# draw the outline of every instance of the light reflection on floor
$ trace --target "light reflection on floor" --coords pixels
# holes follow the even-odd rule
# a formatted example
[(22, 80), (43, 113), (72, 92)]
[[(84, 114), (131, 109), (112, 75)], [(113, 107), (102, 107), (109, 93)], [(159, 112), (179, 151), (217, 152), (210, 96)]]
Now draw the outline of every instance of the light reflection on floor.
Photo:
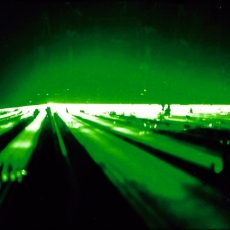
[[(151, 200), (157, 205), (169, 204), (166, 213), (176, 219), (180, 218), (180, 221), (185, 222), (192, 228), (202, 227), (207, 228), (211, 226), (218, 228), (221, 226), (228, 226), (228, 221), (224, 222), (216, 216), (222, 211), (213, 207), (209, 200), (202, 200), (192, 195), (185, 187), (196, 188), (200, 190), (210, 190), (209, 194), (213, 194), (218, 193), (215, 189), (211, 189), (201, 184), (199, 180), (163, 161), (155, 157), (148, 154), (144, 151), (134, 146), (129, 144), (105, 131), (97, 132), (94, 128), (90, 130), (90, 135), (83, 130), (89, 129), (90, 123), (75, 118), (76, 123), (80, 123), (83, 129), (75, 129), (74, 126), (69, 127), (72, 133), (81, 144), (86, 147), (91, 156), (102, 168), (106, 174), (119, 190), (123, 194), (144, 218), (151, 228), (155, 227), (154, 223), (155, 219), (149, 218), (157, 215), (155, 207), (150, 204)], [(145, 193), (152, 198), (148, 201), (141, 197), (139, 193)], [(162, 220), (164, 217), (158, 215), (158, 221)], [(202, 205), (206, 209), (198, 209)], [(60, 117), (65, 121), (65, 116)], [(193, 216), (195, 210), (196, 217)], [(189, 218), (193, 220), (191, 224)]]
[[(0, 164), (2, 167), (2, 181), (5, 182), (10, 179), (11, 179), (15, 180), (16, 176), (20, 178), (19, 181), (21, 181), (21, 178), (25, 174), (27, 167), (28, 164), (35, 148), (42, 128), (42, 124), (46, 115), (46, 114), (45, 110), (40, 109), (40, 112), (38, 116), (20, 133), (0, 152)], [(11, 172), (9, 172), (9, 168), (11, 168)], [(10, 173), (10, 177), (9, 178), (8, 173)]]
[[(29, 125), (4, 148), (0, 153), (0, 164), (2, 168), (1, 179), (1, 183), (5, 183), (9, 181), (16, 181), (21, 182), (23, 177), (27, 175), (27, 166), (35, 148), (42, 128), (43, 122), (46, 116), (46, 107), (50, 107), (53, 116), (55, 112), (60, 116), (74, 136), (86, 149), (92, 158), (102, 169), (111, 181), (133, 206), (142, 217), (148, 223), (149, 227), (155, 227), (154, 222), (157, 218), (164, 228), (169, 226), (163, 224), (164, 215), (172, 217), (174, 222), (178, 225), (181, 221), (191, 228), (208, 228), (212, 227), (217, 228), (228, 228), (230, 223), (223, 213), (227, 211), (215, 206), (211, 198), (218, 195), (222, 200), (222, 194), (212, 187), (208, 185), (203, 185), (200, 180), (177, 167), (155, 156), (113, 134), (118, 134), (125, 138), (128, 138), (169, 154), (201, 166), (211, 170), (211, 163), (215, 165), (215, 172), (219, 173), (223, 167), (221, 158), (211, 154), (208, 151), (191, 144), (184, 144), (169, 137), (154, 134), (150, 132), (151, 128), (157, 128), (157, 123), (150, 127), (146, 122), (125, 124), (125, 119), (117, 117), (106, 120), (96, 116), (103, 115), (108, 118), (111, 111), (128, 116), (134, 113), (136, 117), (156, 119), (162, 108), (158, 105), (108, 105), (68, 104), (48, 103), (48, 104), (20, 107), (15, 112), (15, 108), (9, 110), (10, 116), (21, 111), (23, 119), (32, 114), (37, 108), (40, 112), (33, 122)], [(202, 118), (210, 117), (210, 113), (217, 113), (219, 117), (224, 117), (228, 121), (228, 116), (226, 113), (230, 110), (230, 106), (226, 106), (192, 105), (196, 115), (203, 113)], [(182, 117), (176, 118), (171, 122), (182, 122), (186, 121), (186, 116), (191, 105), (182, 106), (176, 105), (171, 105), (172, 114)], [(16, 124), (9, 119), (3, 122), (0, 117), (0, 129), (10, 130)], [(207, 193), (207, 197), (203, 199), (191, 191), (196, 190), (200, 193)], [(167, 210), (161, 206), (167, 205)], [(154, 205), (158, 206), (158, 212)], [(7, 115), (1, 118), (6, 119)], [(205, 113), (209, 113), (206, 117)], [(226, 212), (230, 214), (230, 210)], [(170, 117), (165, 119), (170, 120)], [(150, 218), (154, 216), (153, 220)]]

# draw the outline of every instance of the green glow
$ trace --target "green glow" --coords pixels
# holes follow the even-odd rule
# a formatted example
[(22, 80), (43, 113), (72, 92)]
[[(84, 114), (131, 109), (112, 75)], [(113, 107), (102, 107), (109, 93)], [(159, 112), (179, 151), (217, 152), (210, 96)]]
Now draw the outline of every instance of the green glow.
[[(17, 179), (18, 183), (22, 181), (22, 176), (28, 175), (26, 169), (29, 162), (36, 146), (42, 129), (42, 125), (46, 114), (45, 109), (41, 110), (37, 117), (33, 120), (31, 124), (21, 132), (1, 151), (0, 156), (0, 162), (3, 166), (2, 175), (2, 182), (6, 182), (9, 180), (14, 181)], [(12, 167), (12, 171), (8, 175), (7, 171), (9, 166)], [(37, 127), (37, 130), (33, 130), (31, 129)], [(31, 107), (32, 111), (35, 110)]]
[[(54, 118), (53, 113), (51, 116), (51, 121), (56, 133), (58, 139), (59, 145), (61, 149), (61, 151), (63, 155), (63, 156), (67, 158), (67, 151), (62, 137), (58, 126)], [(52, 110), (51, 108), (51, 112), (52, 114)]]
[[(92, 35), (82, 31), (82, 37), (88, 37), (87, 42), (79, 40), (81, 36), (75, 40), (70, 44), (68, 38), (63, 35), (56, 35), (57, 41), (50, 44), (42, 44), (38, 47), (34, 47), (34, 53), (22, 54), (25, 61), (14, 65), (13, 69), (8, 71), (8, 75), (19, 76), (12, 81), (22, 86), (14, 91), (9, 81), (8, 88), (11, 92), (8, 101), (13, 101), (27, 103), (31, 100), (36, 103), (43, 103), (49, 101), (71, 102), (76, 103), (80, 102), (105, 103), (154, 103), (171, 100), (174, 103), (187, 103), (192, 100), (200, 103), (204, 101), (212, 102), (215, 98), (212, 94), (219, 98), (217, 101), (224, 101), (224, 94), (226, 98), (227, 89), (221, 81), (228, 83), (221, 73), (221, 68), (210, 63), (207, 59), (205, 51), (197, 45), (193, 45), (188, 42), (190, 51), (194, 49), (194, 52), (186, 52), (191, 55), (184, 55), (180, 48), (180, 40), (176, 44), (171, 38), (164, 42), (163, 39), (158, 39), (151, 34), (151, 39), (146, 44), (146, 38), (143, 32), (144, 26), (137, 29), (140, 36), (143, 36), (143, 44), (135, 47), (137, 37), (130, 37), (130, 32), (120, 31), (116, 28), (111, 29), (117, 32), (119, 37), (126, 37), (123, 43), (118, 45), (114, 43), (114, 38), (105, 28), (104, 35), (104, 42), (98, 41), (98, 49), (95, 49), (95, 44), (92, 43)], [(197, 53), (200, 49), (199, 57), (203, 57), (202, 63), (203, 69), (197, 62)], [(205, 93), (207, 88), (213, 89), (208, 95)], [(79, 42), (85, 43), (84, 47), (79, 47)], [(184, 90), (187, 85), (191, 86)], [(223, 76), (218, 79), (218, 75)], [(202, 84), (199, 83), (202, 78)], [(16, 95), (21, 97), (17, 99)], [(26, 98), (32, 98), (26, 101)], [(136, 52), (136, 56), (132, 54)]]
[[(91, 128), (90, 135), (82, 129), (77, 129), (69, 127), (71, 131), (76, 138), (87, 150), (96, 163), (100, 165), (105, 173), (109, 178), (143, 218), (152, 229), (155, 221), (153, 217), (160, 214), (156, 212), (156, 207), (151, 203), (151, 199), (154, 199), (154, 203), (160, 210), (164, 210), (178, 223), (182, 223), (179, 221), (188, 221), (188, 225), (195, 229), (198, 225), (207, 228), (211, 226), (221, 227), (228, 226), (228, 220), (225, 218), (219, 218), (219, 215), (224, 215), (223, 210), (215, 206), (208, 200), (203, 200), (193, 195), (186, 187), (196, 188), (197, 190), (214, 197), (219, 196), (216, 190), (206, 186), (202, 186), (200, 181), (194, 177), (159, 159), (134, 146), (129, 144), (105, 131)], [(88, 123), (75, 119), (76, 123), (79, 123), (88, 130)], [(138, 192), (147, 193), (148, 201)], [(159, 216), (160, 219), (164, 220), (164, 217)], [(196, 214), (194, 217), (194, 211)], [(202, 209), (198, 207), (203, 207)]]
[(16, 179), (16, 176), (13, 171), (12, 173), (11, 171), (10, 175), (10, 179), (13, 183)]
[(113, 130), (124, 133), (133, 133), (131, 131), (126, 128), (118, 127), (114, 127)]
[[(142, 143), (177, 157), (210, 169), (213, 162), (214, 164), (214, 169), (217, 174), (222, 170), (222, 159), (201, 147), (196, 146), (178, 141), (166, 136), (152, 133), (149, 129), (149, 122), (145, 119), (136, 119), (135, 117), (115, 116), (109, 120), (111, 110), (116, 114), (123, 113), (144, 116), (152, 112), (152, 108), (159, 109), (152, 114), (155, 114), (160, 111), (161, 105), (116, 105), (108, 104), (104, 105), (78, 104), (69, 104), (49, 103), (52, 115), (51, 119), (63, 154), (66, 158), (68, 156), (60, 129), (55, 117), (54, 113), (57, 113), (65, 122), (74, 136), (85, 148), (92, 158), (102, 169), (107, 176), (123, 195), (150, 226), (154, 226), (154, 221), (151, 217), (156, 215), (158, 209), (164, 211), (179, 223), (179, 219), (189, 223), (189, 226), (197, 228), (197, 220), (199, 220), (201, 225), (206, 227), (215, 226), (227, 226), (225, 218), (222, 209), (213, 205), (212, 198), (221, 195), (214, 188), (203, 184), (198, 178), (153, 155), (149, 154), (142, 149), (135, 146), (111, 134), (112, 132)], [(1, 177), (3, 183), (17, 181), (19, 184), (27, 174), (27, 168), (43, 126), (43, 122), (46, 115), (45, 109), (47, 105), (37, 106), (41, 111), (34, 121), (21, 132), (0, 154), (0, 162), (3, 166)], [(172, 105), (172, 110), (176, 119), (170, 123), (184, 125), (185, 119), (182, 113), (185, 113), (189, 106), (182, 106), (179, 112), (173, 107), (179, 105)], [(193, 109), (198, 111), (198, 117), (208, 115), (203, 112), (209, 113), (210, 106), (208, 105), (201, 111), (202, 106), (196, 105)], [(201, 198), (196, 196), (188, 188), (193, 188), (210, 196), (210, 200)], [(213, 120), (207, 120), (205, 125), (211, 129), (215, 124)], [(152, 128), (160, 128), (161, 122), (157, 124), (153, 123)], [(215, 107), (216, 117), (220, 116), (217, 107)], [(95, 114), (104, 115), (105, 119), (95, 116)], [(227, 114), (221, 116), (222, 119), (229, 119)], [(148, 199), (144, 198), (142, 193), (146, 193)], [(153, 198), (157, 208), (151, 203)], [(73, 115), (81, 116), (83, 119), (77, 118)], [(225, 142), (230, 145), (230, 139)], [(13, 169), (8, 173), (9, 167)], [(85, 113), (79, 111), (85, 109)], [(228, 106), (223, 110), (227, 111)], [(207, 218), (212, 220), (207, 222)], [(223, 217), (220, 222), (220, 216)], [(170, 120), (171, 116), (166, 119)], [(163, 208), (167, 205), (167, 209)]]
[(13, 148), (25, 148), (25, 149), (30, 147), (32, 144), (31, 142), (27, 141), (20, 141), (22, 142), (17, 142), (12, 145)]
[(25, 176), (27, 175), (27, 171), (23, 169), (22, 171), (21, 169), (21, 173), (24, 177)]
[(2, 172), (2, 180), (3, 182), (7, 182), (8, 180), (8, 173), (4, 172)]
[[(148, 176), (144, 176), (143, 173), (147, 175), (151, 174), (148, 170), (153, 170), (146, 165), (145, 168), (145, 172), (143, 172), (142, 164), (146, 161), (142, 159), (145, 158), (149, 165), (154, 164), (154, 171), (158, 171), (156, 167), (161, 168), (162, 174), (160, 177), (156, 176), (152, 182), (151, 186), (153, 191), (158, 194), (161, 194), (161, 196), (174, 197), (181, 196), (182, 188), (178, 185), (174, 184), (171, 178), (168, 178), (163, 172), (163, 167), (171, 167), (169, 168), (176, 171), (169, 174), (175, 177), (186, 177), (188, 181), (196, 181), (185, 174), (182, 175), (178, 172), (176, 173), (177, 170), (173, 169), (173, 167), (162, 161), (145, 153), (134, 146), (130, 146), (121, 140), (117, 138), (115, 143), (111, 144), (112, 140), (115, 137), (103, 131), (99, 132), (91, 129), (90, 131), (90, 135), (83, 129), (78, 129), (77, 132), (72, 129), (71, 130), (73, 133), (82, 144), (84, 144), (89, 152), (92, 153), (92, 157), (98, 162), (102, 162), (107, 161), (107, 164), (111, 164), (115, 167), (123, 168), (127, 170), (122, 170), (125, 174), (132, 178), (137, 177), (150, 187)], [(163, 181), (168, 184), (169, 188), (171, 192), (165, 191), (159, 185)], [(87, 126), (84, 122), (81, 122), (82, 125)], [(154, 161), (157, 161), (157, 166), (155, 165)], [(130, 164), (133, 160), (134, 159), (136, 161)], [(129, 148), (129, 151), (127, 152), (126, 148)], [(104, 140), (106, 136), (107, 141)]]
[(67, 150), (66, 150), (64, 142), (62, 138), (59, 130), (57, 126), (57, 124), (55, 124), (55, 127), (59, 142), (62, 153), (66, 158), (67, 156)]
[[(8, 19), (2, 31), (1, 43), (0, 77), (1, 107), (48, 103), (53, 113), (58, 112), (76, 138), (87, 150), (96, 163), (101, 166), (105, 173), (122, 194), (126, 197), (152, 229), (156, 229), (154, 221), (168, 225), (175, 223), (183, 228), (183, 224), (191, 223), (191, 229), (229, 229), (229, 211), (223, 212), (225, 204), (215, 189), (203, 184), (196, 178), (123, 140), (115, 137), (110, 132), (121, 135), (172, 155), (209, 169), (213, 163), (216, 174), (220, 172), (223, 167), (221, 158), (218, 154), (201, 147), (183, 143), (164, 136), (151, 133), (148, 122), (136, 123), (134, 117), (165, 120), (172, 122), (165, 130), (179, 131), (194, 125), (198, 119), (201, 125), (211, 129), (218, 127), (230, 129), (229, 115), (225, 113), (230, 110), (230, 106), (216, 105), (212, 106), (207, 103), (229, 103), (230, 74), (229, 55), (230, 34), (229, 25), (229, 16), (224, 4), (220, 6), (212, 3), (188, 3), (193, 1), (146, 1), (139, 0), (131, 1), (125, 0), (99, 7), (94, 4), (76, 4), (67, 1), (61, 8), (55, 4), (44, 4), (35, 11), (31, 21), (31, 8), (22, 3), (17, 10), (3, 12), (3, 18)], [(3, 167), (1, 176), (3, 182), (16, 181), (20, 182), (27, 173), (28, 165), (39, 138), (46, 113), (41, 114), (5, 147), (0, 154), (0, 163)], [(119, 119), (108, 122), (92, 116), (104, 114), (107, 118), (112, 111), (117, 114), (127, 116), (133, 115), (134, 120), (122, 123)], [(67, 153), (60, 128), (52, 116), (53, 124), (63, 155), (67, 157)], [(171, 116), (159, 116), (162, 103), (171, 103)], [(0, 135), (14, 127), (17, 123), (10, 120), (10, 123), (0, 123)], [(30, 115), (35, 107), (23, 107), (22, 120)], [(154, 129), (161, 129), (162, 125), (159, 121), (151, 123)], [(222, 139), (220, 143), (230, 145), (230, 140)], [(72, 117), (71, 113), (78, 116), (82, 116), (83, 120)], [(20, 20), (15, 20), (15, 15), (20, 15)], [(81, 114), (79, 110), (84, 110), (85, 114)], [(81, 103), (72, 105), (66, 103)], [(24, 14), (27, 10), (30, 14)]]
[(36, 131), (40, 128), (41, 124), (40, 122), (38, 122), (30, 124), (27, 128), (26, 126), (26, 130), (35, 132)]
[(50, 102), (49, 101), (48, 106), (50, 106), (53, 112), (59, 111), (57, 112), (65, 111), (67, 107), (70, 113), (74, 113), (76, 115), (81, 115), (80, 110), (84, 110), (86, 114), (87, 113), (91, 115), (101, 115), (105, 112), (109, 112), (115, 110), (117, 114), (122, 114), (129, 115), (134, 113), (139, 117), (148, 117), (152, 118), (156, 117), (161, 108), (160, 105), (154, 104), (149, 104), (151, 105), (145, 104), (82, 104), (71, 104), (65, 103), (67, 104), (61, 103), (56, 103)]
[[(157, 118), (163, 107), (159, 104), (82, 104), (57, 103), (51, 102), (53, 103), (48, 103), (54, 114), (57, 110), (59, 114), (60, 111), (66, 112), (66, 108), (68, 108), (69, 113), (73, 113), (73, 114), (81, 116), (80, 109), (85, 111), (84, 117), (86, 114), (93, 115), (101, 115), (108, 116), (109, 112), (114, 111), (119, 115), (123, 114), (124, 115), (129, 116), (134, 113), (136, 117), (143, 118), (153, 119)], [(171, 107), (171, 117), (165, 117), (166, 121), (168, 119), (172, 121), (179, 121), (183, 122), (187, 120), (186, 115), (199, 118), (204, 117), (205, 119), (216, 118), (217, 115), (223, 117), (219, 117), (219, 119), (223, 119), (224, 116), (227, 116), (227, 114), (230, 110), (230, 105), (217, 105), (201, 104), (203, 105), (195, 104), (182, 105), (178, 104), (171, 104), (170, 109)], [(192, 115), (189, 113), (191, 106), (194, 111)], [(225, 115), (220, 115), (221, 111), (225, 113)]]
[(23, 170), (17, 170), (16, 175), (18, 184), (19, 183), (23, 182), (22, 181), (23, 174), (22, 173)]
[(13, 122), (10, 122), (4, 125), (1, 125), (0, 128), (3, 128), (4, 129), (12, 127), (14, 124)]
[(99, 119), (89, 115), (82, 114), (81, 116), (85, 119), (92, 121), (102, 126), (107, 129), (124, 136), (127, 136), (132, 139), (137, 141), (148, 145), (153, 147), (154, 149), (158, 149), (172, 155), (186, 160), (210, 169), (212, 164), (214, 163), (214, 171), (219, 174), (223, 169), (223, 164), (221, 156), (216, 156), (216, 154), (212, 154), (211, 149), (210, 151), (198, 146), (178, 141), (166, 136), (155, 134), (149, 135), (148, 130), (142, 130), (144, 127), (140, 130), (140, 127), (134, 125), (134, 127), (127, 127), (127, 124), (122, 124), (112, 127), (111, 122), (107, 121), (102, 121)]
[(5, 133), (12, 129), (13, 127), (19, 123), (19, 119), (15, 119), (17, 120), (4, 124), (6, 123), (0, 125), (0, 136)]
[(16, 173), (16, 176), (19, 177), (21, 176), (21, 171), (19, 169)]

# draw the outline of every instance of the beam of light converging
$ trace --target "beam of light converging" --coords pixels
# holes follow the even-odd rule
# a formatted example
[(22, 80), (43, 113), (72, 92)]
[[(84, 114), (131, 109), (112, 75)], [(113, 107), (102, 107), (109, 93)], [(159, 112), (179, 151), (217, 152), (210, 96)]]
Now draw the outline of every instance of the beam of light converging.
[(184, 143), (166, 136), (157, 134), (151, 134), (145, 135), (141, 135), (147, 133), (137, 127), (129, 127), (126, 123), (113, 125), (113, 123), (108, 121), (101, 120), (93, 116), (82, 114), (81, 116), (85, 119), (100, 125), (105, 128), (115, 133), (131, 138), (131, 139), (142, 143), (152, 147), (152, 148), (157, 149), (170, 154), (177, 157), (184, 159), (187, 161), (191, 162), (209, 169), (214, 165), (214, 169), (216, 173), (221, 172), (223, 168), (223, 164), (221, 156), (216, 156), (215, 151), (207, 150), (204, 148), (197, 146), (193, 144)]
[[(10, 112), (11, 114), (13, 113), (13, 117), (12, 115), (5, 117), (1, 119), (0, 120), (0, 136), (8, 132), (20, 123), (21, 121), (33, 116), (34, 110), (32, 105), (31, 108), (23, 109), (24, 108), (20, 109), (18, 107), (17, 111), (16, 116), (14, 116), (15, 112)], [(35, 125), (35, 131), (37, 127)], [(42, 107), (40, 106), (39, 106), (37, 107)], [(19, 112), (19, 116), (18, 114)], [(33, 124), (35, 124), (34, 122)]]
[[(165, 209), (165, 204), (168, 204), (167, 209), (168, 217), (170, 217), (178, 224), (182, 221), (192, 228), (202, 227), (207, 228), (214, 225), (217, 228), (225, 226), (230, 226), (226, 218), (221, 219), (217, 216), (224, 212), (214, 206), (208, 199), (203, 200), (191, 193), (186, 187), (196, 188), (201, 192), (208, 192), (209, 196), (219, 196), (215, 189), (201, 186), (199, 179), (196, 178), (158, 158), (133, 145), (122, 140), (103, 129), (99, 129), (99, 126), (95, 127), (90, 123), (66, 114), (63, 112), (58, 114), (67, 125), (74, 136), (86, 149), (95, 162), (99, 165), (111, 181), (133, 206), (136, 210), (143, 218), (150, 228), (154, 228), (157, 221), (164, 222), (163, 225), (166, 228), (170, 227), (164, 221), (164, 217), (159, 215), (155, 208), (158, 207), (158, 211), (163, 213)], [(149, 199), (143, 198), (145, 193)], [(204, 209), (197, 208), (201, 206), (206, 207)], [(152, 217), (157, 216), (157, 219)], [(196, 214), (194, 217), (194, 211)]]
[[(104, 105), (47, 103), (49, 104), (35, 106), (41, 111), (33, 122), (26, 127), (0, 154), (0, 163), (2, 167), (1, 182), (14, 181), (20, 182), (27, 173), (27, 167), (37, 143), (41, 131), (43, 127), (43, 122), (46, 115), (45, 108), (50, 107), (51, 111), (51, 123), (58, 140), (62, 153), (68, 161), (68, 156), (61, 132), (61, 128), (55, 117), (59, 116), (79, 143), (85, 148), (91, 157), (101, 168), (110, 180), (140, 215), (150, 228), (156, 228), (156, 223), (166, 228), (170, 227), (169, 223), (165, 222), (165, 216), (169, 217), (178, 227), (183, 220), (184, 225), (193, 228), (208, 228), (212, 227), (219, 228), (228, 228), (230, 224), (228, 218), (229, 211), (215, 204), (214, 199), (224, 199), (223, 194), (210, 184), (202, 184), (201, 177), (193, 175), (189, 170), (182, 169), (183, 167), (159, 156), (165, 154), (190, 163), (194, 166), (198, 165), (210, 172), (211, 165), (214, 164), (215, 173), (219, 173), (223, 167), (222, 161), (218, 155), (210, 150), (191, 144), (187, 144), (169, 137), (151, 132), (152, 129), (161, 128), (164, 122), (160, 122), (153, 116), (148, 116), (147, 113), (156, 114), (162, 110), (160, 105), (155, 106), (156, 111), (152, 111), (153, 107), (137, 105), (119, 105), (114, 106), (109, 104)], [(171, 121), (173, 129), (179, 129), (186, 120), (175, 108), (174, 113), (181, 117), (178, 121)], [(31, 114), (35, 107), (17, 108), (24, 114)], [(158, 153), (151, 153), (133, 142), (143, 144)], [(228, 110), (225, 115), (220, 115), (220, 110), (216, 108), (215, 113), (228, 121)], [(138, 111), (147, 107), (143, 120), (143, 116), (137, 117)], [(204, 198), (196, 194), (208, 194)], [(165, 121), (170, 123), (170, 115)], [(207, 118), (207, 124), (211, 124)], [(7, 126), (8, 123), (1, 123)]]
[[(133, 122), (128, 126), (124, 119), (110, 117), (112, 121), (107, 121), (94, 116), (99, 115), (109, 118), (109, 112), (113, 111), (117, 114), (121, 113), (132, 114), (138, 114), (138, 110), (145, 110), (145, 118), (148, 117), (147, 114), (152, 112), (153, 107), (149, 107), (149, 105), (121, 105), (97, 104), (93, 105), (89, 104), (70, 104), (48, 103), (47, 105), (31, 106), (20, 107), (18, 108), (22, 113), (31, 115), (34, 108), (39, 108), (43, 109), (47, 106), (51, 106), (52, 113), (57, 112), (66, 120), (67, 119), (72, 128), (80, 128), (84, 132), (90, 134), (91, 132), (89, 129), (83, 128), (81, 124), (75, 122), (73, 117), (70, 115), (71, 113), (91, 122), (109, 130), (110, 131), (148, 145), (155, 149), (158, 149), (196, 164), (209, 168), (214, 162), (214, 169), (216, 173), (220, 172), (223, 167), (222, 160), (215, 154), (209, 154), (213, 152), (191, 144), (185, 144), (181, 142), (162, 135), (153, 135), (148, 132), (149, 127), (145, 127), (143, 122), (140, 124)], [(194, 110), (210, 113), (211, 110), (218, 114), (223, 110), (228, 115), (229, 106), (225, 106), (221, 107), (221, 105), (212, 106), (208, 105), (191, 105), (184, 106), (172, 105), (171, 107), (175, 114), (181, 114), (177, 111), (183, 111), (184, 113), (192, 106)], [(36, 119), (29, 126), (25, 128), (25, 131), (32, 133), (36, 133), (41, 127), (41, 121)], [(35, 142), (23, 140), (12, 145), (14, 148), (23, 149), (29, 148)], [(2, 125), (2, 129), (8, 129), (12, 128), (12, 122), (10, 122)], [(154, 105), (157, 112), (158, 113), (161, 107), (160, 105)], [(7, 109), (11, 112), (15, 112), (15, 108), (11, 110)], [(172, 130), (176, 128), (176, 126), (172, 126)], [(213, 124), (212, 123), (208, 123), (209, 127)], [(222, 117), (226, 117), (227, 115), (220, 115)], [(176, 120), (174, 124), (178, 123)], [(159, 125), (154, 124), (158, 127)], [(148, 109), (143, 109), (148, 107)]]
[[(34, 150), (37, 144), (40, 133), (42, 129), (42, 125), (46, 114), (45, 110), (41, 110), (37, 117), (19, 134), (1, 151), (0, 156), (0, 164), (3, 167), (1, 177), (1, 181), (4, 182), (8, 181), (8, 180), (21, 182), (23, 176), (27, 174), (26, 170)], [(11, 171), (9, 172), (10, 167)]]

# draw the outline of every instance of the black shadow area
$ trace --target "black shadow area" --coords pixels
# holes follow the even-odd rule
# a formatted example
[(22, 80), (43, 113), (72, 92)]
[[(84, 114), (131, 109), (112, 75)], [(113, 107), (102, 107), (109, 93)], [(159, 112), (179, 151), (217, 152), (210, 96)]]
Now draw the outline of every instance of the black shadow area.
[(36, 148), (30, 163), (27, 169), (28, 174), (20, 184), (14, 183), (6, 197), (0, 211), (0, 229), (65, 229), (68, 223), (70, 201), (70, 187), (68, 175), (68, 170), (66, 162), (59, 149), (55, 135), (51, 125), (50, 117), (48, 115), (45, 119), (43, 128)]
[(69, 130), (65, 123), (56, 115), (56, 119), (66, 146), (72, 169), (74, 173), (74, 182), (76, 191), (74, 200), (76, 209), (75, 208), (73, 215), (72, 226), (82, 229), (147, 229), (146, 225), (138, 214), (134, 210), (131, 206), (120, 193), (116, 187), (111, 183), (102, 170), (99, 165), (96, 164), (82, 145), (80, 144)]

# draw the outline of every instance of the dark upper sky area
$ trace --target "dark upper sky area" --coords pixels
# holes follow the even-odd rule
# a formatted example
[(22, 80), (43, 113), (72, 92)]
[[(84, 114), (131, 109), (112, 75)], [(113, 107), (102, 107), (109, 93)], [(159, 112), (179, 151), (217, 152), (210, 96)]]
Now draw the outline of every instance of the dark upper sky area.
[(100, 1), (92, 0), (75, 3), (70, 1), (56, 3), (8, 2), (0, 3), (0, 88), (1, 94), (0, 107), (9, 107), (49, 102), (86, 103), (177, 103), (186, 104), (191, 103), (224, 104), (230, 103), (229, 94), (230, 78), (230, 12), (229, 3), (222, 1), (173, 1), (168, 0), (156, 1), (124, 1)]

